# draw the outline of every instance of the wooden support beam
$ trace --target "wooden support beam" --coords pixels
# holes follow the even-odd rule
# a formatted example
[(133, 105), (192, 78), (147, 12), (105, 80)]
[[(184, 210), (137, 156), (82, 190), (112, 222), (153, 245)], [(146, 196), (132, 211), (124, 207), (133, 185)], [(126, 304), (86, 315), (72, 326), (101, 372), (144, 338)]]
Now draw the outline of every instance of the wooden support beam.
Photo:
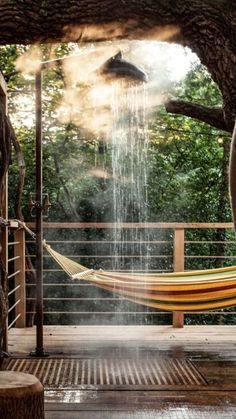
[(173, 312), (173, 318), (172, 322), (173, 328), (183, 328), (184, 326), (184, 312), (179, 311), (179, 312), (177, 311), (175, 312)]
[[(180, 272), (184, 271), (184, 266), (185, 244), (185, 231), (183, 228), (179, 228), (174, 230), (174, 255), (173, 268), (175, 272)], [(184, 326), (184, 312), (183, 312), (177, 311), (179, 312), (173, 312), (173, 327), (176, 328), (183, 328)]]

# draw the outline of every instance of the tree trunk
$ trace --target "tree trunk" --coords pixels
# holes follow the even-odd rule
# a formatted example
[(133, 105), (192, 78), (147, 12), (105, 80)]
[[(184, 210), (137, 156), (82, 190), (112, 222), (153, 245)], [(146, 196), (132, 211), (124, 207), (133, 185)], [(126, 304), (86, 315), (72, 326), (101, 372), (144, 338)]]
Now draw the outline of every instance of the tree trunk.
[(0, 374), (0, 417), (6, 419), (44, 419), (44, 393), (43, 386), (35, 376), (28, 374), (10, 371), (2, 371)]

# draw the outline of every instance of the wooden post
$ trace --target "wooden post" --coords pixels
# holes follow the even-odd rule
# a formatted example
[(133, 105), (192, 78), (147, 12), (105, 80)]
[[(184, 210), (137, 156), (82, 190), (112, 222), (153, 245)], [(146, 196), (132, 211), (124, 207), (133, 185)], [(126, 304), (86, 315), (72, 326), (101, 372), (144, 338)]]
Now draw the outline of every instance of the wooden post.
[(35, 209), (36, 210), (35, 215), (36, 251), (35, 267), (36, 273), (36, 345), (35, 352), (30, 353), (33, 356), (47, 356), (43, 347), (43, 324), (44, 320), (43, 299), (43, 246), (42, 242), (43, 238), (43, 210), (42, 187), (42, 73), (41, 69), (35, 74), (36, 112), (36, 126), (35, 149), (36, 168), (35, 185), (36, 198)]
[[(174, 253), (173, 268), (175, 272), (179, 272), (184, 271), (184, 267), (185, 243), (185, 232), (184, 228), (174, 229)], [(173, 312), (173, 327), (176, 328), (183, 328), (184, 326), (184, 312), (183, 312), (177, 311), (179, 312)]]
[[(3, 227), (1, 233), (1, 245), (2, 249), (1, 256), (2, 265), (5, 272), (8, 273), (8, 227)], [(3, 196), (4, 194), (3, 200), (2, 207), (0, 211), (2, 217), (7, 220), (8, 218), (8, 176), (6, 172), (5, 176), (4, 187)], [(0, 101), (3, 105), (6, 115), (7, 113), (7, 86), (3, 76), (0, 71)], [(8, 333), (8, 318), (5, 324), (5, 330), (3, 330), (3, 350), (7, 352), (8, 350), (7, 331)]]
[(26, 321), (26, 301), (25, 278), (25, 231), (22, 227), (14, 232), (14, 240), (16, 243), (14, 246), (14, 256), (19, 256), (19, 259), (16, 259), (14, 263), (14, 272), (18, 272), (15, 278), (15, 287), (19, 286), (15, 293), (16, 301), (20, 300), (15, 309), (16, 318), (20, 313), (20, 317), (16, 320), (16, 327), (22, 328), (25, 327)]

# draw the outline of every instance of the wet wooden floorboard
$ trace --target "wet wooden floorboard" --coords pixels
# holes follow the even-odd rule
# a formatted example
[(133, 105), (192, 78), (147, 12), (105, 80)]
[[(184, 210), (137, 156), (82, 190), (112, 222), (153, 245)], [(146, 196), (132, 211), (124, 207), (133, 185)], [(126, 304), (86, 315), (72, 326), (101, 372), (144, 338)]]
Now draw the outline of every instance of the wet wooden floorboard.
[[(45, 390), (46, 419), (102, 419), (152, 419), (156, 418), (175, 419), (231, 419), (236, 417), (236, 326), (187, 326), (183, 329), (174, 329), (168, 326), (51, 326), (45, 326), (44, 348), (51, 353), (53, 357), (84, 360), (88, 359), (93, 360), (101, 358), (119, 360), (159, 359), (166, 358), (191, 361), (206, 381), (207, 385), (191, 388), (191, 386), (181, 387), (176, 386), (150, 388), (145, 386), (139, 389), (133, 385), (122, 389), (114, 388), (110, 390), (83, 389)], [(27, 329), (13, 329), (9, 336), (9, 350), (16, 357), (25, 358), (35, 347), (35, 328)]]
[[(212, 351), (217, 353), (220, 351), (226, 354), (236, 348), (236, 326), (186, 326), (182, 329), (174, 329), (170, 326), (44, 326), (44, 345), (46, 350), (57, 353), (62, 352), (66, 354), (77, 354), (79, 350), (88, 350), (89, 348), (112, 347), (117, 347), (128, 348), (134, 346), (141, 348), (145, 348), (162, 349), (166, 350), (176, 348), (182, 350), (199, 350), (208, 351), (208, 345)], [(35, 348), (35, 328), (27, 328), (25, 329), (11, 329), (9, 336), (9, 351), (13, 353), (27, 354)]]
[[(163, 392), (158, 391), (150, 392), (139, 392), (135, 391), (113, 392), (99, 392), (99, 394), (92, 394), (92, 392), (85, 392), (81, 395), (77, 394), (78, 400), (80, 397), (80, 403), (46, 403), (46, 419), (54, 419), (59, 418), (71, 419), (75, 418), (88, 419), (154, 419), (158, 418), (173, 419), (231, 419), (236, 418), (236, 402), (235, 397), (232, 393), (224, 392), (195, 392)], [(76, 396), (70, 395), (72, 401)]]
[(141, 410), (134, 412), (130, 411), (120, 412), (108, 411), (100, 413), (99, 411), (95, 412), (85, 412), (57, 412), (59, 411), (51, 412), (46, 412), (45, 419), (236, 419), (235, 412), (233, 409), (221, 410), (212, 409), (211, 411), (208, 409), (202, 409), (174, 408), (170, 410), (165, 409), (161, 410)]

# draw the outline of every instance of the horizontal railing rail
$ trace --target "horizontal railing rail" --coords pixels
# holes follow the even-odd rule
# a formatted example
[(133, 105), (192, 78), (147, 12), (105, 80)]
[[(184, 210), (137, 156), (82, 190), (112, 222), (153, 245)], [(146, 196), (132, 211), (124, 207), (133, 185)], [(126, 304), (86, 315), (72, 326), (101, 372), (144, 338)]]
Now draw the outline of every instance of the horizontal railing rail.
[[(123, 253), (121, 257), (124, 266), (115, 270), (124, 271), (135, 271), (140, 272), (141, 268), (131, 268), (128, 262), (141, 258), (143, 262), (150, 261), (149, 272), (158, 272), (181, 271), (193, 269), (199, 269), (230, 264), (235, 260), (236, 265), (236, 250), (232, 223), (168, 223), (151, 222), (147, 223), (120, 223), (119, 227), (129, 232), (134, 231), (147, 231), (149, 236), (148, 240), (142, 235), (139, 244), (140, 248), (150, 246), (150, 253), (142, 255), (135, 253), (136, 240), (127, 235), (123, 243)], [(169, 313), (159, 310), (144, 310), (133, 305), (127, 306), (124, 298), (105, 295), (102, 296), (93, 291), (94, 286), (86, 283), (73, 283), (67, 279), (60, 268), (54, 264), (49, 255), (44, 254), (44, 299), (46, 322), (64, 322), (64, 314), (73, 324), (81, 319), (86, 325), (86, 316), (89, 323), (89, 316), (94, 320), (105, 318), (106, 323), (109, 316), (117, 317), (117, 321), (126, 315), (133, 321), (143, 315), (146, 319), (153, 317), (155, 323), (157, 317), (169, 318)], [(113, 269), (112, 265), (117, 256), (113, 252), (114, 241), (112, 237), (112, 230), (117, 228), (118, 224), (110, 223), (86, 223), (76, 222), (70, 223), (48, 222), (43, 225), (45, 238), (54, 248), (66, 256), (87, 266), (98, 268)], [(211, 317), (218, 316), (222, 322), (222, 317), (231, 318), (235, 311), (231, 310), (217, 310), (208, 312), (190, 313), (185, 314), (193, 318), (204, 314)], [(184, 320), (184, 313), (177, 312), (173, 316), (173, 324), (177, 327), (182, 327)], [(224, 236), (214, 237), (218, 229), (228, 232)], [(28, 282), (27, 289), (33, 288), (35, 284)], [(31, 296), (26, 300), (31, 303), (35, 298)], [(34, 230), (34, 223), (29, 223), (28, 227)], [(33, 246), (32, 238), (27, 242), (29, 246)], [(133, 254), (127, 251), (130, 245), (133, 250)], [(28, 314), (33, 314), (32, 310), (27, 309)], [(34, 260), (34, 251), (33, 247), (31, 253)], [(121, 244), (120, 239), (116, 243)], [(117, 307), (112, 305), (117, 303)]]
[[(74, 229), (84, 229), (88, 228), (105, 229), (113, 229), (118, 226), (122, 228), (127, 228), (132, 229), (137, 228), (141, 229), (142, 228), (173, 229), (221, 229), (233, 229), (235, 224), (231, 223), (192, 223), (170, 222), (160, 222), (134, 223), (130, 223), (126, 222), (122, 223), (100, 222), (102, 223), (94, 222), (43, 222), (43, 228), (50, 229), (59, 229), (63, 228)], [(30, 228), (34, 228), (36, 223), (30, 222), (26, 224)]]

